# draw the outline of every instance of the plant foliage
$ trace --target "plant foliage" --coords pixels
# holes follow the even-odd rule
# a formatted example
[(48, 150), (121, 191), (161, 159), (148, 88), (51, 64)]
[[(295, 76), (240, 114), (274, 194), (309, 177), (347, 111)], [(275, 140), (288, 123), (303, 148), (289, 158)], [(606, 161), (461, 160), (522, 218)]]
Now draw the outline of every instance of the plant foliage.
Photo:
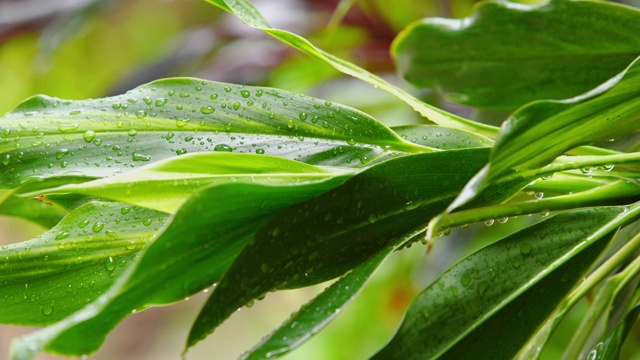
[[(557, 0), (535, 6), (488, 0), (479, 4), (471, 17), (458, 20), (431, 18), (414, 22), (398, 35), (391, 49), (401, 75), (415, 87), (438, 87), (450, 100), (477, 107), (515, 109), (498, 128), (455, 115), (423, 101), (372, 73), (319, 48), (299, 35), (272, 27), (248, 0), (209, 0), (215, 6), (333, 68), (385, 90), (423, 115), (425, 124), (388, 127), (364, 112), (344, 105), (268, 87), (243, 86), (190, 78), (160, 79), (120, 95), (90, 100), (65, 100), (44, 96), (31, 97), (0, 119), (0, 213), (25, 218), (50, 229), (36, 238), (0, 248), (0, 323), (47, 327), (13, 341), (10, 355), (13, 360), (33, 359), (41, 350), (72, 357), (96, 352), (115, 325), (133, 312), (176, 302), (215, 285), (215, 289), (194, 320), (183, 352), (207, 336), (236, 311), (271, 292), (336, 281), (243, 356), (248, 359), (276, 358), (296, 349), (330, 322), (361, 290), (378, 267), (390, 256), (421, 240), (431, 246), (455, 227), (541, 213), (549, 216), (517, 229), (455, 263), (414, 298), (396, 334), (371, 357), (378, 359), (537, 359), (575, 304), (594, 299), (564, 350), (566, 358), (616, 358), (638, 315), (640, 251), (640, 155), (635, 136), (640, 130), (640, 45), (637, 39), (640, 11), (604, 2)], [(627, 141), (612, 148), (609, 141), (622, 138)]]

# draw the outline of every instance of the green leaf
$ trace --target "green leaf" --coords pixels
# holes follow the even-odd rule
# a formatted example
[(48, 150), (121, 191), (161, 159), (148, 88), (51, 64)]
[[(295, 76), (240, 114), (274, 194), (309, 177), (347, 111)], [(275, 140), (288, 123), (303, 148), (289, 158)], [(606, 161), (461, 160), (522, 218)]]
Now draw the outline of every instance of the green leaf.
[(252, 4), (249, 0), (207, 0), (207, 1), (236, 16), (247, 25), (256, 29), (261, 30), (288, 45), (335, 68), (336, 70), (369, 83), (395, 96), (409, 105), (416, 111), (436, 124), (492, 135), (496, 135), (496, 128), (465, 119), (420, 101), (402, 89), (369, 72), (358, 66), (316, 47), (306, 39), (294, 33), (272, 27)]
[(0, 249), (0, 293), (4, 294), (3, 304), (0, 308), (0, 324), (47, 325), (62, 319), (85, 306), (107, 290), (112, 284), (135, 259), (137, 254), (154, 235), (167, 217), (165, 213), (114, 203), (93, 202), (82, 206), (69, 214), (56, 226), (32, 240), (5, 246)]
[[(424, 230), (430, 219), (446, 208), (468, 179), (485, 163), (488, 149), (478, 148), (407, 156), (382, 163), (357, 174), (338, 187), (316, 198), (289, 208), (281, 212), (258, 232), (255, 239), (248, 243), (206, 303), (191, 330), (187, 346), (191, 346), (211, 332), (238, 308), (272, 290), (306, 286), (338, 277), (387, 248), (411, 239)], [(513, 184), (489, 191), (483, 201), (493, 203), (503, 200), (524, 185), (519, 183), (513, 190)]]
[(418, 296), (411, 305), (397, 334), (374, 358), (395, 359), (459, 359), (471, 354), (480, 359), (511, 359), (584, 274), (605, 248), (610, 237), (598, 230), (625, 211), (619, 207), (577, 210), (566, 212), (517, 232), (469, 256), (448, 270)]
[(398, 152), (422, 152), (430, 149), (402, 141), (395, 133), (362, 112), (325, 101), (274, 89), (233, 85), (186, 78), (177, 78), (156, 81), (136, 88), (123, 95), (93, 100), (66, 101), (39, 95), (26, 101), (0, 120), (0, 186), (5, 188), (17, 186), (26, 182), (59, 176), (107, 177), (156, 161), (191, 152), (210, 151), (267, 154), (319, 165), (338, 165), (358, 167), (378, 157), (391, 155)]
[(15, 191), (0, 190), (0, 214), (10, 216), (20, 217), (47, 228), (50, 228), (57, 224), (64, 216), (66, 212), (60, 209), (34, 199), (26, 199), (15, 195)]
[(618, 359), (620, 356), (620, 350), (632, 327), (636, 322), (637, 319), (640, 314), (640, 306), (636, 305), (627, 315), (622, 322), (619, 323), (608, 336), (607, 336), (593, 348), (589, 354), (589, 359), (594, 360), (601, 360)]
[(443, 90), (450, 100), (468, 105), (489, 108), (516, 108), (529, 102), (541, 99), (562, 99), (577, 96), (601, 84), (621, 71), (640, 54), (640, 39), (634, 35), (640, 32), (640, 12), (632, 8), (604, 2), (555, 0), (539, 5), (523, 5), (505, 1), (489, 1), (481, 3), (470, 18), (458, 19), (428, 18), (414, 23), (405, 29), (395, 41), (392, 50), (400, 72), (406, 80), (418, 87), (437, 87)]
[(295, 313), (275, 331), (265, 338), (248, 353), (244, 354), (243, 359), (256, 359), (274, 358), (282, 356), (301, 345), (311, 337), (322, 329), (339, 314), (344, 307), (356, 296), (372, 274), (391, 251), (386, 251), (360, 265), (334, 283)]
[[(233, 182), (242, 182), (266, 184), (282, 184), (326, 180), (336, 176), (326, 170), (297, 161), (264, 155), (211, 152), (204, 152), (185, 155), (164, 160), (115, 176), (78, 184), (65, 185), (50, 189), (42, 189), (26, 195), (76, 193), (115, 200), (171, 213), (175, 212), (187, 198), (200, 188), (212, 185)], [(343, 181), (342, 176), (331, 180), (334, 184)]]
[(391, 128), (400, 136), (407, 141), (420, 145), (443, 150), (451, 150), (478, 147), (489, 147), (493, 145), (493, 141), (490, 139), (481, 135), (463, 130), (455, 129), (441, 126), (425, 125), (405, 125)]
[(562, 101), (541, 101), (533, 103), (517, 111), (505, 122), (497, 140), (491, 158), (490, 177), (501, 176), (510, 169), (530, 169), (540, 167), (547, 164), (564, 152), (580, 145), (612, 139), (640, 131), (640, 61), (636, 60), (624, 71), (593, 91), (582, 96)]
[(318, 182), (306, 184), (273, 186), (237, 183), (219, 185), (203, 189), (192, 196), (165, 226), (164, 230), (140, 255), (140, 259), (106, 293), (84, 309), (49, 327), (16, 340), (12, 347), (12, 359), (31, 359), (42, 348), (54, 353), (78, 356), (95, 352), (101, 345), (109, 331), (122, 319), (136, 310), (141, 310), (152, 305), (166, 304), (181, 300), (211, 285), (220, 279), (246, 243), (274, 212), (291, 205), (318, 195), (334, 186), (329, 182)]

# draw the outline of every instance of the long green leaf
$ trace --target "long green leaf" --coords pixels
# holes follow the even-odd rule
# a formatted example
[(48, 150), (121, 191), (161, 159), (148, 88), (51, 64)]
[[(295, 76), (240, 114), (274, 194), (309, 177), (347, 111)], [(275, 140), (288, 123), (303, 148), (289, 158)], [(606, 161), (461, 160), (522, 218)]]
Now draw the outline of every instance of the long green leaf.
[(0, 291), (3, 301), (0, 307), (0, 324), (45, 325), (62, 319), (85, 306), (107, 290), (112, 284), (134, 260), (137, 254), (154, 235), (167, 219), (167, 214), (122, 204), (93, 202), (82, 206), (68, 215), (55, 227), (32, 240), (5, 246), (0, 249)]
[(209, 2), (232, 14), (242, 20), (246, 25), (262, 31), (310, 56), (330, 65), (339, 71), (369, 83), (395, 96), (409, 105), (420, 114), (437, 124), (471, 131), (475, 131), (490, 135), (495, 135), (496, 131), (494, 127), (474, 122), (449, 113), (431, 105), (424, 103), (400, 88), (389, 83), (377, 75), (373, 74), (358, 66), (316, 47), (303, 37), (293, 33), (272, 27), (248, 0), (206, 0)]
[(274, 358), (282, 356), (301, 345), (316, 333), (322, 329), (339, 314), (342, 309), (353, 299), (376, 269), (391, 251), (386, 251), (360, 265), (334, 283), (314, 299), (305, 305), (275, 331), (265, 338), (248, 353), (244, 354), (243, 359), (251, 359), (255, 360), (267, 358)]
[(640, 54), (640, 39), (634, 35), (640, 32), (640, 10), (605, 2), (553, 0), (540, 5), (522, 5), (505, 1), (488, 1), (479, 6), (471, 17), (460, 19), (429, 18), (416, 22), (405, 29), (395, 41), (392, 49), (401, 74), (411, 83), (418, 87), (437, 87), (442, 89), (450, 100), (473, 106), (515, 108), (538, 99), (562, 99), (577, 96), (597, 86), (621, 71)]
[[(331, 191), (307, 202), (286, 209), (269, 222), (243, 250), (204, 306), (190, 333), (188, 346), (191, 346), (211, 332), (239, 307), (269, 291), (279, 289), (306, 286), (338, 277), (392, 245), (400, 244), (423, 230), (430, 219), (445, 208), (471, 176), (486, 160), (488, 149), (481, 148), (412, 155), (388, 161), (361, 172)], [(488, 193), (483, 201), (493, 203), (503, 200), (525, 184), (510, 185), (501, 187), (499, 192)], [(336, 201), (340, 201), (340, 207), (335, 206)]]
[(511, 359), (583, 275), (607, 245), (610, 237), (598, 231), (625, 211), (620, 207), (586, 209), (566, 212), (517, 232), (473, 254), (451, 268), (420, 294), (409, 308), (406, 317), (396, 335), (374, 358), (381, 359), (459, 359), (471, 354), (480, 359)]
[(32, 359), (38, 351), (45, 349), (54, 353), (77, 356), (95, 352), (101, 345), (109, 331), (123, 318), (136, 310), (140, 310), (152, 305), (165, 304), (181, 300), (211, 285), (221, 278), (247, 241), (253, 238), (256, 231), (276, 211), (324, 192), (334, 185), (323, 182), (282, 186), (270, 186), (240, 183), (219, 185), (201, 190), (192, 196), (165, 226), (164, 230), (151, 245), (140, 253), (140, 260), (126, 273), (106, 293), (84, 309), (49, 327), (14, 341), (12, 348), (12, 359)]
[(562, 101), (541, 101), (533, 103), (517, 111), (505, 122), (496, 142), (491, 159), (490, 177), (495, 177), (503, 174), (511, 168), (520, 169), (536, 168), (547, 164), (565, 152), (577, 146), (610, 139), (639, 132), (640, 128), (640, 61), (636, 60), (625, 70), (598, 88), (582, 96)]
[(41, 189), (29, 195), (72, 193), (88, 195), (115, 200), (171, 213), (175, 212), (187, 198), (200, 188), (212, 185), (233, 182), (240, 182), (270, 184), (283, 184), (325, 180), (329, 179), (336, 184), (343, 181), (343, 177), (332, 178), (337, 175), (317, 167), (296, 161), (266, 155), (206, 152), (185, 155), (164, 160), (115, 176), (78, 184), (65, 185), (51, 189)]
[(63, 176), (108, 177), (156, 161), (191, 152), (210, 151), (265, 154), (288, 158), (312, 164), (328, 165), (361, 166), (380, 156), (388, 156), (398, 152), (422, 152), (430, 149), (405, 142), (389, 129), (363, 113), (347, 107), (321, 100), (275, 89), (233, 85), (186, 78), (176, 78), (156, 81), (136, 88), (123, 95), (103, 99), (68, 101), (42, 96), (30, 98), (0, 120), (0, 187), (13, 187), (34, 180)]

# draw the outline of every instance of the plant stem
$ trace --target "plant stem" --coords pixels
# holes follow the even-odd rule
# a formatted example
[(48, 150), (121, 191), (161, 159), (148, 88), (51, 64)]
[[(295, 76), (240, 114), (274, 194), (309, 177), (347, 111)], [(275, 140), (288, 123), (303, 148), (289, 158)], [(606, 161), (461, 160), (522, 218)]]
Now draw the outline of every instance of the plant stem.
[(467, 210), (452, 213), (441, 219), (437, 231), (443, 230), (470, 223), (501, 218), (537, 213), (543, 213), (551, 211), (571, 209), (579, 207), (601, 205), (607, 203), (614, 199), (640, 195), (640, 187), (623, 181), (619, 181), (589, 190), (574, 194), (559, 196), (547, 199), (534, 200), (512, 203), (495, 205)]

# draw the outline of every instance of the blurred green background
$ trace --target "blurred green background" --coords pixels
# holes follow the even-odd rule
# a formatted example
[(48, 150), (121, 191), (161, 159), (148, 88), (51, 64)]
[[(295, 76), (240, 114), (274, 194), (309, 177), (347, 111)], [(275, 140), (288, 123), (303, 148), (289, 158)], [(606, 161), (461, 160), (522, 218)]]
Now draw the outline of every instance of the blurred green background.
[[(186, 76), (233, 83), (270, 86), (339, 102), (365, 111), (389, 126), (420, 122), (420, 118), (406, 105), (365, 83), (342, 75), (330, 67), (245, 26), (241, 22), (201, 0), (0, 0), (0, 114), (6, 113), (23, 100), (35, 94), (45, 94), (67, 99), (93, 98), (119, 94), (141, 84), (163, 77)], [(328, 328), (285, 359), (364, 359), (382, 345), (394, 331), (412, 298), (461, 256), (515, 229), (516, 225), (535, 221), (536, 216), (511, 220), (505, 224), (497, 222), (490, 228), (480, 225), (454, 230), (450, 235), (437, 239), (429, 253), (421, 245), (393, 254), (356, 299)], [(393, 38), (410, 22), (429, 16), (464, 17), (471, 13), (474, 0), (263, 0), (254, 2), (273, 25), (303, 35), (320, 47), (382, 76), (392, 82), (408, 88), (396, 75), (388, 49)], [(131, 316), (114, 330), (101, 351), (91, 359), (178, 359), (191, 323), (207, 295), (203, 293), (173, 306), (156, 308)], [(231, 359), (248, 349), (328, 284), (322, 284), (311, 288), (270, 294), (251, 308), (242, 309), (211, 336), (189, 351), (187, 359)], [(0, 245), (26, 240), (45, 230), (14, 218), (0, 217)], [(505, 114), (478, 114), (469, 109), (442, 103), (435, 92), (415, 91), (424, 99), (466, 116), (487, 118), (499, 122)], [(0, 325), (0, 358), (7, 355), (10, 339), (34, 329)], [(38, 359), (51, 359), (57, 357), (42, 354)], [(578, 322), (582, 310), (578, 309), (575, 316)]]

